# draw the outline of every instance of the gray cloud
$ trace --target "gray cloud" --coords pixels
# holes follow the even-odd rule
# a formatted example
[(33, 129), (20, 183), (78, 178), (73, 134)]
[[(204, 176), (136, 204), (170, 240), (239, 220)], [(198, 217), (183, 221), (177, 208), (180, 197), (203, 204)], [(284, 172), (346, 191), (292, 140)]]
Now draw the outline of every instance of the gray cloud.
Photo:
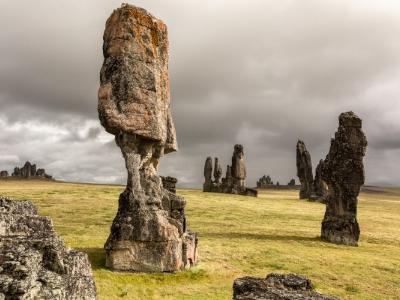
[[(314, 165), (328, 152), (330, 140), (337, 128), (337, 118), (340, 112), (353, 110), (363, 118), (369, 145), (366, 161), (368, 183), (398, 184), (400, 177), (396, 167), (399, 162), (400, 143), (398, 139), (400, 109), (398, 80), (400, 71), (400, 7), (393, 1), (301, 1), (224, 1), (220, 0), (196, 1), (138, 1), (134, 4), (144, 7), (168, 24), (170, 39), (170, 71), (173, 112), (181, 151), (163, 158), (160, 173), (176, 176), (184, 186), (201, 186), (203, 164), (207, 155), (218, 156), (224, 165), (229, 164), (234, 143), (244, 144), (250, 185), (254, 185), (257, 178), (267, 172), (283, 184), (295, 175), (295, 144), (298, 138), (305, 141), (312, 155)], [(9, 168), (28, 159), (38, 162), (59, 178), (76, 181), (123, 182), (125, 175), (122, 158), (110, 135), (106, 134), (97, 121), (97, 94), (99, 71), (102, 61), (102, 35), (105, 21), (114, 8), (120, 5), (119, 1), (10, 1), (4, 3), (0, 12), (0, 54), (3, 59), (0, 65), (0, 169)]]

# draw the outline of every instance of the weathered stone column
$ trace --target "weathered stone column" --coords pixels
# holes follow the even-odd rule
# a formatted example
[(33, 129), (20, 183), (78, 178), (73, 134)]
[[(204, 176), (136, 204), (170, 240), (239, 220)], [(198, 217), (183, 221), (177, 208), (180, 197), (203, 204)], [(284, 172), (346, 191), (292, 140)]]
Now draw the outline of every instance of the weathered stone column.
[(233, 181), (234, 189), (236, 189), (240, 190), (244, 189), (244, 185), (246, 176), (246, 171), (244, 159), (244, 155), (243, 146), (239, 144), (234, 145), (234, 150), (232, 158), (232, 163), (231, 170)]
[(322, 170), (324, 162), (322, 158), (316, 168), (315, 173), (314, 183), (313, 188), (314, 186), (314, 194), (315, 200), (317, 200), (323, 203), (325, 203), (328, 192), (328, 187), (324, 180), (322, 178)]
[(301, 184), (299, 195), (299, 199), (307, 199), (311, 197), (313, 186), (313, 179), (312, 168), (311, 157), (303, 141), (298, 140), (296, 147), (296, 157), (297, 175)]
[(212, 163), (212, 159), (211, 157), (207, 157), (204, 167), (204, 176), (205, 180), (203, 186), (203, 192), (211, 192), (212, 190), (212, 174), (213, 168)]
[(215, 158), (214, 161), (214, 179), (215, 184), (219, 185), (221, 183), (222, 171), (221, 165), (219, 164), (218, 159), (219, 158)]
[(361, 187), (364, 183), (364, 174), (363, 157), (365, 156), (367, 141), (362, 129), (362, 120), (352, 112), (346, 112), (339, 115), (339, 127), (334, 139), (331, 140), (331, 146), (322, 168), (322, 178), (328, 185), (328, 195), (325, 215), (322, 222), (321, 235), (323, 239), (335, 243), (357, 246), (360, 232), (359, 226), (357, 220), (357, 213), (358, 195)]
[(115, 270), (150, 272), (170, 272), (179, 270), (195, 263), (197, 239), (195, 235), (187, 231), (184, 212), (185, 200), (163, 188), (161, 179), (157, 174), (159, 159), (165, 154), (177, 150), (176, 134), (170, 111), (170, 96), (168, 70), (168, 42), (166, 25), (143, 9), (125, 3), (120, 8), (115, 10), (107, 20), (103, 38), (104, 42), (103, 46), (104, 62), (101, 70), (98, 108), (99, 118), (106, 131), (115, 135), (115, 139), (122, 152), (128, 173), (126, 190), (120, 195), (118, 211), (112, 225), (110, 235), (105, 245), (106, 255), (106, 266)]

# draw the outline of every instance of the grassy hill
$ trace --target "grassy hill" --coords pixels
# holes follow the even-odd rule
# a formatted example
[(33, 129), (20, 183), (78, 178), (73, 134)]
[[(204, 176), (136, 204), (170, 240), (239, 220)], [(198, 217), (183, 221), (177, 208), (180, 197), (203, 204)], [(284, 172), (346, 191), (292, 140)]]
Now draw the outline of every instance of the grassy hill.
[(200, 263), (194, 269), (174, 274), (139, 274), (112, 272), (104, 268), (103, 245), (109, 233), (111, 223), (116, 212), (118, 195), (124, 188), (119, 186), (79, 184), (39, 181), (0, 181), (0, 194), (18, 199), (29, 199), (38, 205), (40, 214), (50, 216), (53, 220), (57, 231), (64, 239), (68, 246), (87, 252), (91, 260), (100, 299), (231, 299), (231, 289), (234, 278), (245, 275), (263, 276), (271, 272), (293, 272), (307, 275), (313, 281), (320, 292), (337, 295), (345, 299), (400, 299), (400, 189), (366, 188), (359, 198), (359, 219), (361, 230), (360, 247), (338, 246), (319, 240), (320, 227), (325, 205), (298, 200), (297, 191), (273, 190), (261, 191), (259, 198), (209, 193), (203, 193), (198, 190), (178, 190), (179, 194), (187, 199), (187, 216), (190, 228), (199, 234)]

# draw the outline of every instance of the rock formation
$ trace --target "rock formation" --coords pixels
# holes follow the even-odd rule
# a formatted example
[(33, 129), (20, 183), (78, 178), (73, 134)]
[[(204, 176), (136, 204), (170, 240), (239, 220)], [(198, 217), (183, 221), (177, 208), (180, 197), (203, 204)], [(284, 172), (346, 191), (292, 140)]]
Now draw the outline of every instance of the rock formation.
[(215, 158), (214, 161), (215, 161), (214, 166), (214, 183), (218, 185), (218, 183), (219, 185), (221, 180), (222, 174), (222, 169), (218, 161), (218, 158)]
[(205, 181), (203, 185), (203, 191), (206, 192), (211, 192), (212, 190), (212, 174), (213, 168), (212, 163), (212, 159), (211, 157), (207, 157), (204, 167), (204, 173)]
[(233, 285), (233, 300), (265, 300), (269, 299), (274, 300), (339, 300), (339, 298), (321, 294), (315, 291), (311, 282), (307, 277), (294, 274), (281, 274), (271, 273), (264, 278), (252, 277), (249, 276), (236, 279)]
[(319, 163), (316, 168), (315, 172), (314, 185), (313, 189), (314, 193), (313, 197), (317, 200), (323, 203), (325, 203), (326, 198), (328, 193), (328, 187), (324, 180), (322, 178), (322, 169), (324, 161), (321, 159)]
[(96, 288), (88, 258), (85, 253), (67, 249), (62, 240), (54, 231), (51, 218), (39, 216), (36, 208), (30, 201), (14, 201), (0, 196), (0, 299), (42, 299), (77, 300), (84, 299), (89, 300), (96, 299)]
[(161, 179), (157, 174), (159, 160), (163, 155), (177, 150), (176, 135), (170, 108), (170, 95), (168, 71), (168, 42), (166, 25), (143, 9), (124, 3), (120, 8), (115, 10), (107, 20), (103, 38), (104, 42), (103, 47), (104, 60), (100, 75), (99, 101), (98, 106), (99, 118), (106, 131), (115, 135), (116, 144), (121, 148), (128, 173), (128, 179), (125, 191), (120, 195), (118, 212), (113, 222), (110, 235), (105, 245), (106, 255), (106, 266), (115, 270), (151, 272), (173, 272), (192, 265), (196, 262), (197, 240), (196, 235), (188, 231), (184, 212), (185, 200), (164, 188)]
[(4, 170), (3, 170), (1, 171), (0, 172), (0, 178), (5, 178), (9, 176), (8, 171)]
[(215, 158), (214, 175), (214, 183), (211, 179), (211, 175), (213, 170), (212, 165), (212, 158), (208, 157), (205, 163), (204, 172), (205, 181), (203, 185), (203, 192), (209, 192), (226, 193), (244, 195), (257, 197), (258, 193), (256, 189), (245, 187), (246, 169), (245, 170), (244, 158), (243, 145), (234, 145), (234, 152), (232, 158), (232, 166), (227, 165), (226, 174), (225, 178), (222, 178), (222, 182), (219, 181), (222, 175), (222, 169), (219, 163), (218, 158)]
[(311, 197), (313, 190), (313, 179), (312, 168), (311, 157), (303, 141), (299, 140), (296, 146), (296, 155), (297, 175), (301, 184), (300, 192), (299, 195), (300, 199), (307, 199)]
[(257, 188), (267, 188), (273, 185), (274, 184), (270, 176), (268, 175), (263, 175), (257, 182)]
[(244, 160), (244, 155), (243, 146), (239, 144), (234, 145), (234, 150), (232, 158), (232, 167), (231, 171), (234, 185), (234, 189), (238, 190), (239, 191), (244, 188), (244, 184), (246, 176), (246, 170)]
[(176, 194), (176, 188), (177, 178), (176, 178), (169, 176), (166, 177), (160, 176), (162, 180), (162, 184), (164, 188), (172, 193)]
[(326, 210), (324, 218), (322, 222), (321, 235), (323, 239), (335, 243), (357, 246), (360, 232), (359, 226), (357, 220), (357, 213), (358, 195), (361, 187), (364, 183), (364, 173), (363, 158), (365, 155), (367, 145), (367, 141), (362, 129), (362, 120), (352, 112), (346, 112), (339, 115), (339, 126), (338, 130), (335, 134), (335, 138), (331, 140), (331, 145), (322, 168), (322, 179), (328, 184), (328, 196), (326, 202)]
[[(12, 177), (16, 178), (27, 179), (53, 179), (51, 175), (46, 174), (45, 169), (39, 168), (41, 169), (37, 169), (36, 164), (32, 164), (28, 161), (27, 161), (22, 168), (16, 167), (15, 166), (14, 170), (12, 174)], [(8, 172), (7, 175), (8, 177)]]

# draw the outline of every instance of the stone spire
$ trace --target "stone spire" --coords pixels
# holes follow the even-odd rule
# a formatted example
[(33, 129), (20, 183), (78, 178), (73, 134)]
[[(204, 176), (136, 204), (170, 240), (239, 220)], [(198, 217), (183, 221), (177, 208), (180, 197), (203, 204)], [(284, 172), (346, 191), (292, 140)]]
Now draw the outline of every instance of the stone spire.
[(303, 141), (298, 140), (296, 147), (296, 157), (297, 175), (301, 184), (300, 192), (299, 195), (300, 199), (307, 199), (311, 197), (313, 186), (313, 179), (312, 168), (311, 157)]
[(157, 172), (159, 160), (165, 154), (177, 150), (176, 135), (170, 108), (170, 95), (168, 71), (168, 41), (166, 25), (143, 9), (124, 3), (120, 8), (115, 10), (107, 20), (103, 38), (104, 42), (103, 47), (104, 61), (101, 69), (98, 108), (99, 118), (106, 131), (115, 135), (116, 144), (121, 148), (128, 174), (126, 190), (120, 195), (118, 212), (113, 222), (110, 235), (105, 245), (106, 255), (106, 266), (115, 270), (150, 272), (173, 272), (195, 264), (197, 240), (196, 236), (187, 230), (184, 209), (186, 200), (163, 188), (162, 181)]
[(358, 195), (361, 187), (364, 183), (364, 171), (363, 158), (365, 155), (367, 145), (367, 141), (362, 129), (362, 120), (352, 112), (346, 112), (339, 115), (339, 126), (338, 130), (335, 134), (335, 138), (331, 140), (331, 146), (322, 168), (322, 179), (328, 184), (329, 193), (327, 200), (326, 210), (324, 218), (322, 222), (321, 235), (323, 239), (335, 243), (357, 246), (360, 232), (359, 226), (357, 220), (357, 213)]

